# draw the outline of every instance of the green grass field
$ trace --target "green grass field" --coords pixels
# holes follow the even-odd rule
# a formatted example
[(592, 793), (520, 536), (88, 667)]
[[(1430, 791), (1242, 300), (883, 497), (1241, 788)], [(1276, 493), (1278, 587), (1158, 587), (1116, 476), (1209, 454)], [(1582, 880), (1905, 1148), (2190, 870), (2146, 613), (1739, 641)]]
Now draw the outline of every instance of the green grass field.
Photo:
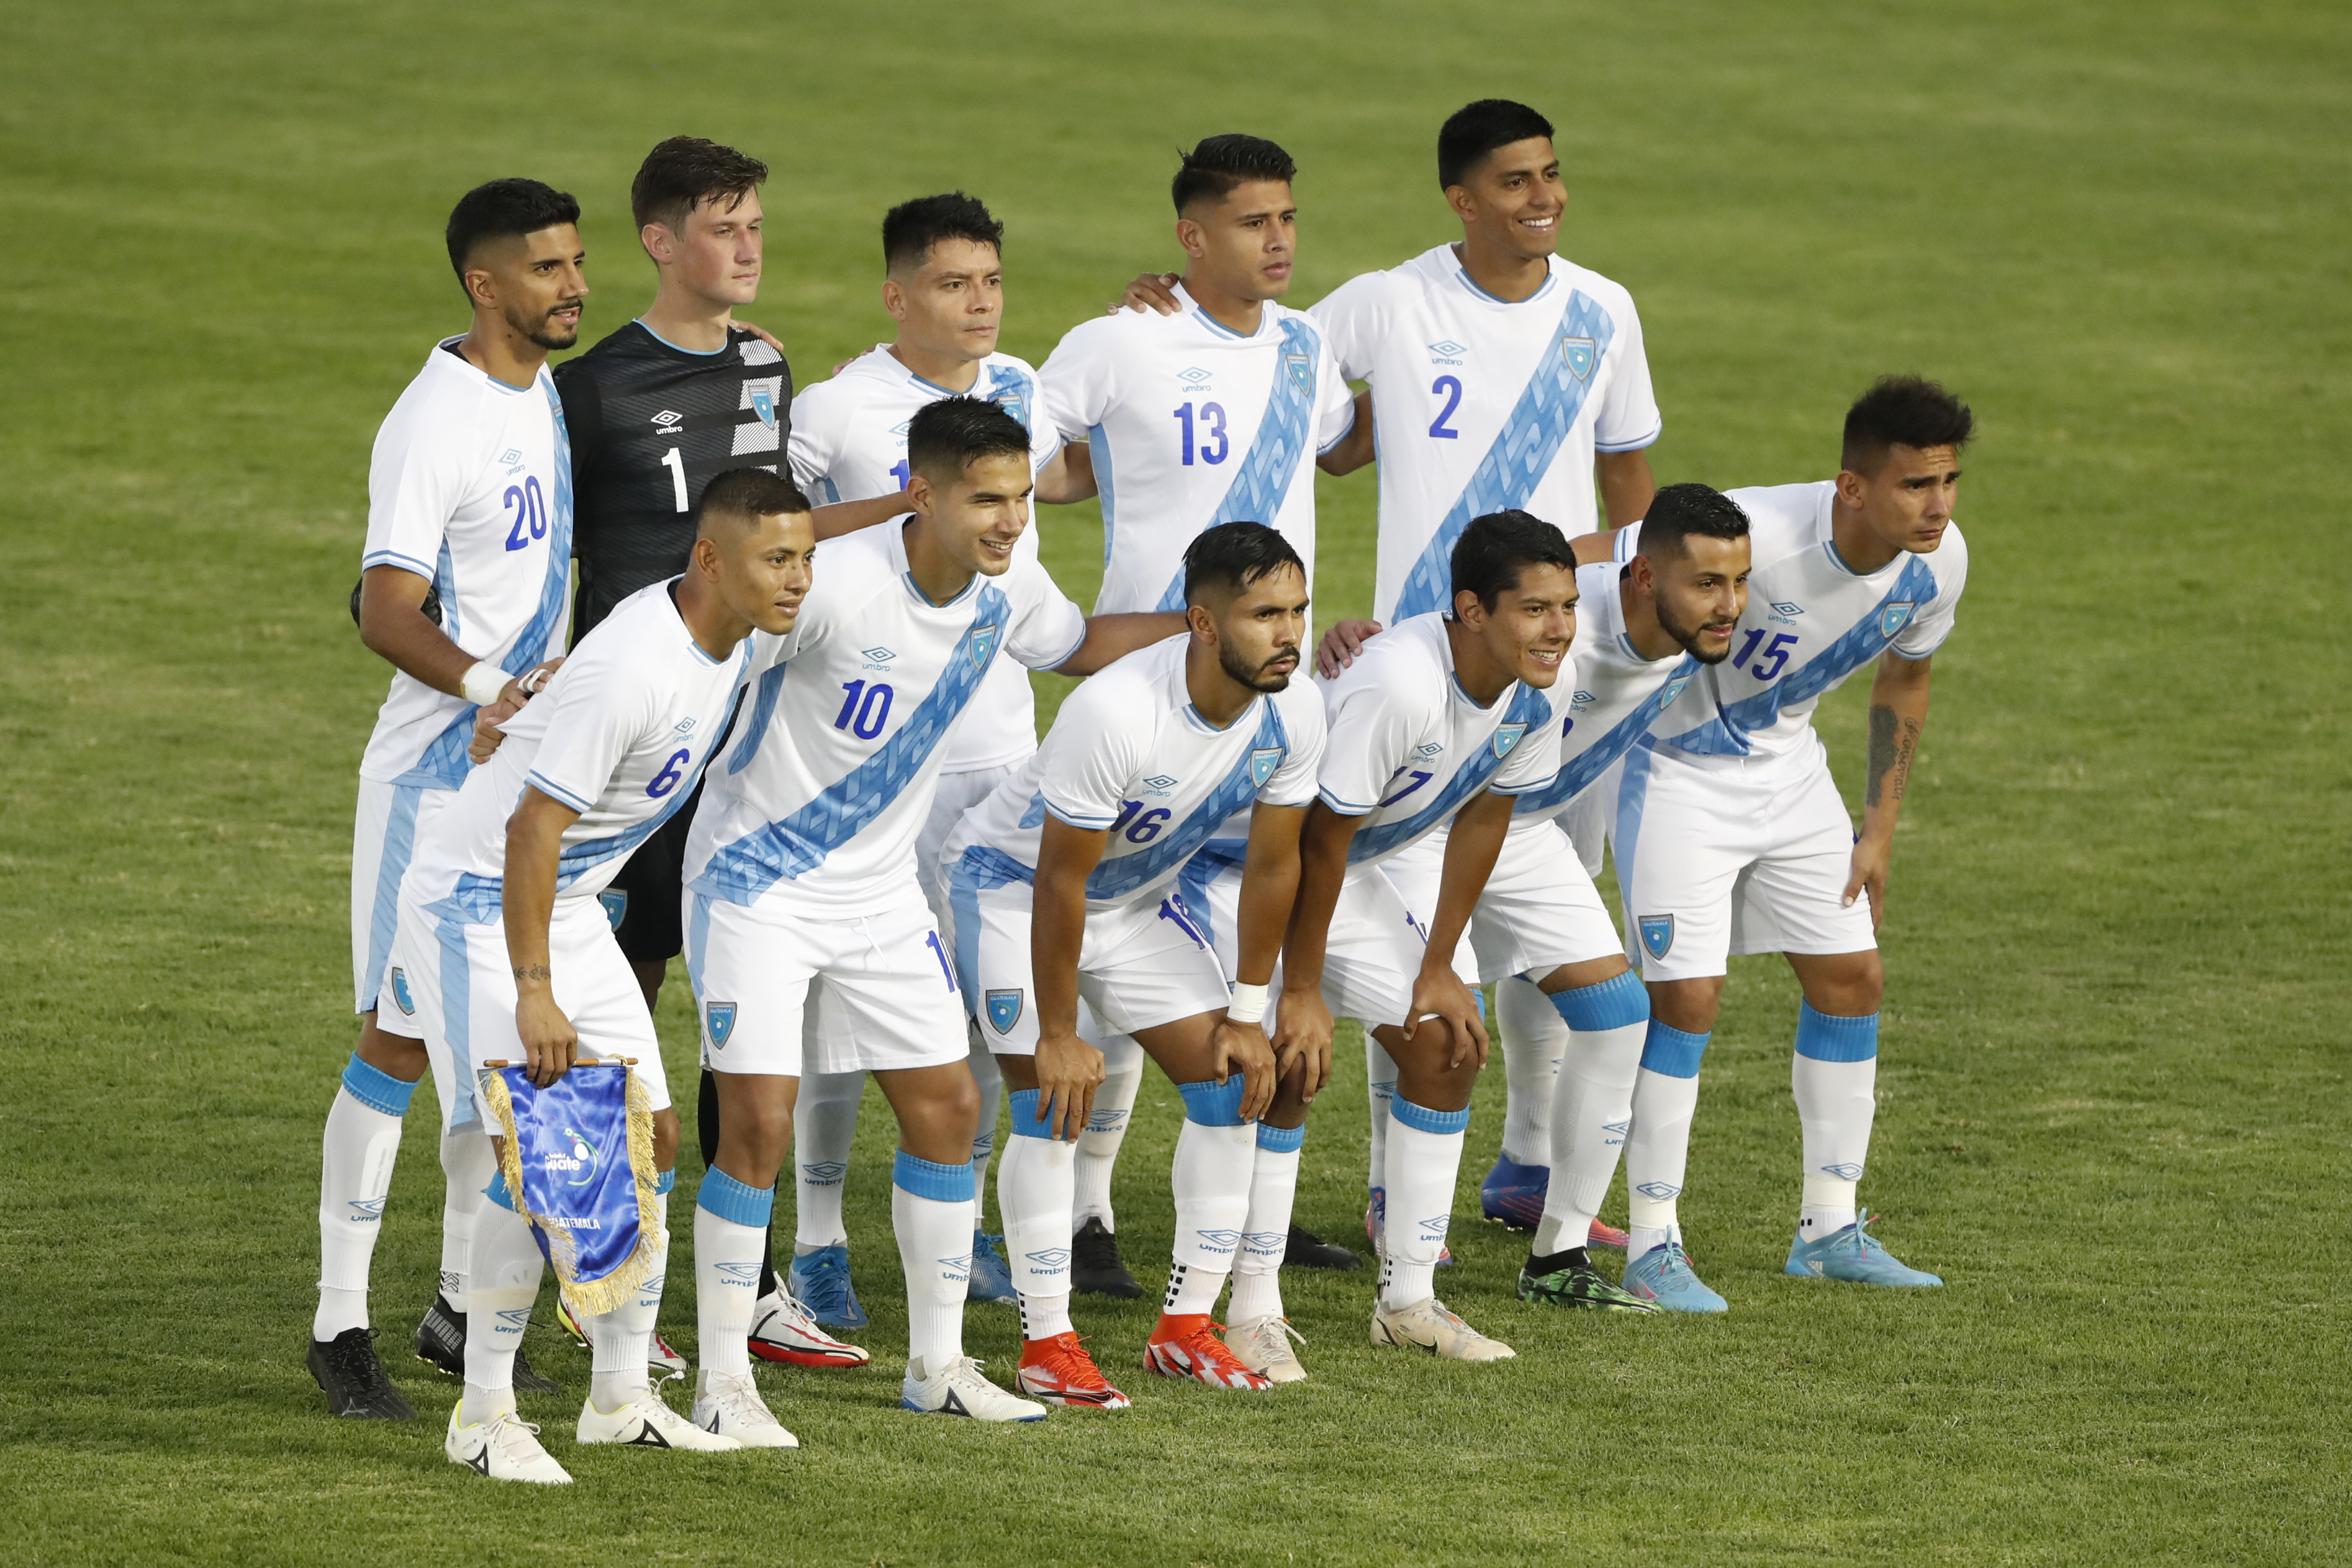
[[(2332, 5), (1293, 5), (686, 8), (100, 1), (0, 12), (0, 1560), (11, 1563), (2310, 1563), (2351, 1558), (2347, 1452), (2347, 791), (2342, 457), (2351, 385), (2352, 17)], [(888, 203), (962, 184), (1009, 221), (1010, 349), (1035, 359), (1141, 267), (1166, 263), (1173, 149), (1223, 129), (1276, 136), (1302, 163), (1299, 303), (1454, 234), (1430, 173), (1435, 124), (1469, 97), (1528, 99), (1559, 120), (1572, 192), (1567, 251), (1634, 289), (1667, 422), (1657, 473), (1727, 485), (1823, 477), (1844, 403), (1880, 371), (1922, 369), (1965, 393), (1982, 421), (1962, 504), (1974, 580), (1937, 682), (1883, 937), (1891, 976), (1871, 1202), (1893, 1247), (1951, 1284), (1901, 1298), (1782, 1279), (1798, 1174), (1787, 1065), (1796, 993), (1777, 961), (1739, 960), (1710, 1061), (1684, 1215), (1727, 1320), (1614, 1322), (1549, 1314), (1507, 1299), (1519, 1239), (1464, 1220), (1444, 1292), (1520, 1358), (1475, 1369), (1370, 1350), (1365, 1276), (1289, 1278), (1313, 1382), (1261, 1400), (1154, 1385), (1128, 1416), (982, 1431), (894, 1410), (904, 1326), (887, 1224), (886, 1118), (869, 1117), (851, 1193), (877, 1366), (863, 1375), (762, 1375), (803, 1451), (708, 1461), (572, 1448), (571, 1399), (532, 1402), (576, 1488), (490, 1488), (442, 1460), (437, 1423), (455, 1390), (414, 1361), (388, 1358), (423, 1418), (408, 1426), (331, 1423), (299, 1362), (313, 1294), (319, 1124), (349, 1045), (345, 894), (354, 765), (387, 674), (349, 624), (372, 432), (436, 336), (464, 325), (437, 236), (457, 192), (518, 172), (573, 189), (587, 206), (593, 340), (650, 297), (625, 212), (627, 177), (654, 140), (693, 130), (770, 159), (770, 287), (757, 309), (806, 380), (883, 335), (876, 225)], [(389, 1350), (429, 1295), (439, 1206), (423, 1095), (376, 1264)], [(1148, 1086), (1122, 1169), (1122, 1236), (1149, 1282), (1164, 1268), (1174, 1093)], [(1301, 1220), (1360, 1237), (1361, 1060), (1312, 1122)], [(1374, 484), (1325, 480), (1321, 613), (1368, 609)], [(1047, 559), (1083, 598), (1099, 559), (1090, 507), (1044, 517)], [(1107, 1366), (1135, 1365), (1149, 1303), (1082, 1311)], [(1841, 778), (1859, 772), (1859, 690), (1823, 713)], [(1502, 1083), (1482, 1086), (1464, 1193), (1496, 1146)], [(674, 985), (661, 1019), (677, 1083), (689, 1082), (691, 1019)], [(1013, 1314), (973, 1311), (972, 1350), (1010, 1368)], [(533, 1354), (578, 1395), (587, 1362), (544, 1332)], [(667, 1327), (691, 1343), (691, 1278), (680, 1254)]]

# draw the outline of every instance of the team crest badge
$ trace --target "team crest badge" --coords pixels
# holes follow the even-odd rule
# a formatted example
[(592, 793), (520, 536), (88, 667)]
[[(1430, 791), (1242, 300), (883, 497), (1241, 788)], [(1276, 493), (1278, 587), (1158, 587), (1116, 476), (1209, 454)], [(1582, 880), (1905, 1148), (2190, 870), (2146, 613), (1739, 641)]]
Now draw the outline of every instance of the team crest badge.
[(714, 1048), (723, 1049), (727, 1044), (737, 1018), (737, 1005), (731, 1002), (712, 1001), (706, 1006), (707, 1030)]
[(1915, 602), (1905, 601), (1885, 605), (1880, 612), (1879, 625), (1883, 636), (1891, 640), (1908, 623), (1916, 608)]
[(406, 976), (401, 967), (394, 967), (390, 971), (390, 984), (394, 998), (404, 1016), (413, 1016), (415, 1009)]
[(1250, 774), (1254, 788), (1262, 789), (1282, 762), (1285, 753), (1283, 747), (1254, 748), (1250, 758)]
[(1676, 677), (1667, 683), (1662, 690), (1660, 699), (1660, 705), (1662, 708), (1672, 704), (1688, 684), (1691, 677), (1685, 675)]
[(613, 929), (617, 931), (623, 923), (627, 906), (628, 894), (626, 890), (608, 890), (598, 894), (600, 903)]
[(1314, 384), (1314, 371), (1312, 360), (1305, 353), (1285, 353), (1286, 366), (1293, 382), (1303, 393), (1312, 394)]
[(776, 413), (773, 393), (766, 387), (758, 387), (751, 390), (750, 396), (752, 409), (765, 426), (772, 430), (776, 423)]
[(1024, 990), (1017, 988), (987, 990), (984, 999), (985, 1010), (992, 1027), (1001, 1035), (1009, 1034), (1022, 1015), (1024, 1003)]
[(1499, 726), (1492, 739), (1492, 745), (1495, 756), (1499, 759), (1506, 758), (1514, 748), (1528, 728), (1526, 723), (1507, 723)]
[(1572, 374), (1580, 381), (1590, 379), (1597, 361), (1597, 346), (1591, 338), (1573, 337), (1562, 339), (1560, 347), (1563, 359)]
[(1670, 951), (1675, 938), (1675, 917), (1672, 915), (1640, 917), (1638, 924), (1639, 936), (1644, 949), (1653, 959), (1664, 959)]
[(971, 660), (975, 669), (982, 669), (986, 666), (999, 641), (1000, 630), (998, 625), (992, 623), (987, 626), (975, 628), (971, 634), (970, 644)]
[(1025, 427), (1029, 423), (1024, 399), (1018, 392), (1006, 392), (992, 399)]

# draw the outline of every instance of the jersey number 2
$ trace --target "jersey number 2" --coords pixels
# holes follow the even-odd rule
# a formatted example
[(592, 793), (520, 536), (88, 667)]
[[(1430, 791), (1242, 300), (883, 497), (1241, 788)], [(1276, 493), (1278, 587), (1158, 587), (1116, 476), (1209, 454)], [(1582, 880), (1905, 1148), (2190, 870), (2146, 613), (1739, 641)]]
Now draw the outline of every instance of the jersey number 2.
[(1429, 427), (1428, 434), (1433, 439), (1458, 439), (1459, 432), (1450, 426), (1450, 421), (1457, 411), (1463, 396), (1463, 385), (1459, 379), (1451, 375), (1441, 375), (1434, 380), (1431, 390), (1433, 394), (1445, 396), (1446, 402)]

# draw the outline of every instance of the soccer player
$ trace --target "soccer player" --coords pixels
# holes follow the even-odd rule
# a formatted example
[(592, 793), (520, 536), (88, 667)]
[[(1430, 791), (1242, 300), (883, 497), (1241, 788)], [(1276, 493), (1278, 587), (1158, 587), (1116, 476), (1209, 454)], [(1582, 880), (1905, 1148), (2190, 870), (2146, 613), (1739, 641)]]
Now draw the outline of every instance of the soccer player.
[[(1124, 1409), (1128, 1397), (1108, 1383), (1073, 1330), (1069, 1309), (1075, 1139), (1087, 1123), (1103, 1055), (1079, 1035), (1076, 1005), (1083, 993), (1099, 1019), (1134, 1038), (1176, 1084), (1187, 1107), (1174, 1163), (1175, 1260), (1161, 1317), (1145, 1349), (1150, 1370), (1235, 1390), (1272, 1385), (1213, 1333), (1209, 1317), (1232, 1266), (1261, 1172), (1296, 1191), (1296, 1137), (1317, 1072), (1313, 1040), (1288, 1052), (1289, 1094), (1275, 1102), (1276, 1057), (1264, 1034), (1265, 1002), (1297, 882), (1297, 836), (1323, 750), (1322, 701), (1308, 685), (1291, 685), (1305, 630), (1308, 587), (1298, 555), (1277, 531), (1237, 521), (1199, 534), (1184, 553), (1188, 632), (1126, 657), (1071, 694), (1035, 757), (962, 820), (945, 849), (963, 991), (1013, 1086), (1013, 1137), (999, 1170), (1000, 1198), (1024, 1315), (1019, 1386), (1045, 1403)], [(1237, 811), (1252, 823), (1240, 902), (1239, 982), (1233, 986), (1174, 883), (1187, 859)], [(1328, 1029), (1318, 1064), (1328, 1073)]]
[[(770, 1421), (750, 1375), (746, 1343), (757, 1274), (802, 1070), (873, 1070), (900, 1124), (892, 1210), (908, 1292), (910, 1354), (901, 1395), (906, 1408), (999, 1420), (1037, 1420), (1045, 1409), (990, 1384), (961, 1347), (973, 1214), (971, 1153), (978, 1100), (951, 963), (916, 873), (913, 845), (931, 807), (947, 734), (999, 655), (1077, 675), (1181, 628), (1174, 614), (1085, 619), (1035, 563), (1018, 557), (1033, 482), (1029, 433), (1002, 406), (970, 396), (936, 401), (914, 414), (908, 436), (912, 518), (827, 541), (822, 579), (803, 607), (790, 660), (762, 676), (696, 819), (687, 858), (688, 956), (721, 1113), (718, 1159), (701, 1184), (695, 1224), (701, 1354), (696, 1417), (726, 1435)], [(808, 990), (820, 979), (838, 1003), (844, 1029), (803, 1039)]]
[[(1031, 431), (1038, 499), (1067, 497), (1058, 439), (1040, 432), (1036, 371), (996, 347), (1003, 310), (1002, 225), (979, 201), (960, 192), (904, 202), (884, 216), (882, 303), (898, 325), (898, 335), (801, 393), (793, 405), (790, 460), (794, 476), (811, 494), (837, 504), (884, 499), (899, 510), (911, 476), (907, 453), (908, 423), (919, 409), (946, 395), (973, 395), (997, 403)], [(805, 1073), (795, 1107), (796, 1231), (790, 1289), (828, 1329), (856, 1329), (867, 1322), (851, 1281), (843, 1202), (864, 1072)], [(1034, 702), (1027, 673), (1015, 660), (996, 661), (945, 740), (937, 797), (917, 841), (916, 865), (942, 930), (950, 922), (938, 870), (940, 852), (955, 822), (1034, 751)], [(998, 1119), (1000, 1082), (992, 1055), (974, 1034), (971, 1051), (982, 1098), (973, 1156), (976, 1192), (983, 1193)], [(1013, 1300), (1012, 1280), (988, 1237), (975, 1230), (970, 1287), (972, 1299)], [(1033, 563), (1038, 555), (1034, 528), (1022, 532), (1015, 552)]]
[[(546, 354), (574, 343), (586, 289), (575, 200), (536, 181), (506, 178), (467, 192), (446, 225), (446, 252), (473, 314), (467, 332), (436, 344), (379, 430), (370, 466), (370, 516), (358, 609), (362, 639), (396, 669), (362, 762), (353, 853), (352, 912), (353, 980), (362, 1031), (327, 1118), (322, 1146), (320, 1291), (306, 1360), (336, 1416), (403, 1419), (414, 1414), (385, 1375), (373, 1344), (366, 1297), (370, 1266), (407, 1106), (428, 1061), (419, 1040), (379, 1025), (378, 1002), (396, 921), (397, 894), (413, 844), (465, 779), (474, 716), (480, 705), (525, 700), (523, 686), (562, 645), (572, 524), (570, 451)], [(443, 1143), (446, 1189), (441, 1294), (417, 1337), (420, 1354), (435, 1347), (436, 1319), (464, 1311), (467, 1228), (489, 1170), (478, 1139)]]
[[(651, 1103), (661, 1209), (666, 1218), (679, 1135), (656, 1034), (599, 896), (624, 862), (679, 810), (723, 737), (746, 682), (779, 658), (810, 585), (814, 544), (806, 501), (789, 482), (754, 469), (723, 475), (705, 490), (689, 570), (624, 600), (579, 645), (540, 698), (506, 724), (506, 739), (420, 842), (404, 890), (394, 962), (405, 971), (407, 1000), (432, 1049), (437, 1086), (453, 1124), (488, 1143), (474, 1085), (481, 1062), (500, 1059), (526, 1065), (543, 1086), (581, 1059), (627, 1057)], [(444, 1439), (447, 1458), (493, 1479), (560, 1483), (571, 1479), (515, 1414), (510, 1370), (541, 1279), (541, 1252), (501, 1175), (473, 1227), (465, 1390)], [(580, 1321), (595, 1354), (592, 1386), (575, 1427), (578, 1441), (702, 1451), (794, 1444), (780, 1427), (706, 1432), (669, 1408), (648, 1384), (647, 1362), (666, 1268), (666, 1251), (628, 1304)]]
[[(1869, 1232), (1856, 1201), (1873, 1124), (1883, 967), (1874, 934), (1884, 909), (1895, 823), (1927, 707), (1931, 656), (1951, 632), (1967, 573), (1967, 546), (1952, 518), (1971, 412), (1937, 384), (1913, 376), (1881, 379), (1848, 412), (1835, 480), (1728, 492), (1749, 519), (1754, 571), (1730, 655), (1680, 696), (1622, 765), (1612, 829), (1628, 939), (1651, 989), (1654, 1015), (1636, 1092), (1627, 1159), (1632, 1214), (1629, 1273), (1662, 1254), (1651, 1281), (1662, 1303), (1705, 1311), (1711, 1297), (1683, 1255), (1677, 1209), (1702, 1054), (1714, 1026), (1729, 953), (1783, 952), (1802, 988), (1791, 1079), (1802, 1134), (1803, 1194), (1785, 1272), (1888, 1286), (1937, 1286), (1937, 1276), (1901, 1265)], [(1862, 829), (1855, 835), (1810, 718), (1822, 696), (1874, 662)], [(1620, 557), (1651, 553), (1645, 528), (1620, 530), (1612, 544)]]

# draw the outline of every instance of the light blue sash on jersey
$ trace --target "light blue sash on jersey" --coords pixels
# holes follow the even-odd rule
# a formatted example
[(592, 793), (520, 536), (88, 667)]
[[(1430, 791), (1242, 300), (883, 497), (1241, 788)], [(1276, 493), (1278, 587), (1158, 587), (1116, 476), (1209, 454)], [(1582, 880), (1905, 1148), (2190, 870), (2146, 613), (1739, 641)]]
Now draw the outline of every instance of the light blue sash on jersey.
[(1019, 371), (1008, 366), (996, 366), (990, 369), (991, 384), (985, 398), (1002, 406), (1034, 434), (1034, 392), (1030, 378)]
[[(1307, 322), (1287, 318), (1279, 323), (1283, 342), (1257, 431), (1228, 490), (1202, 530), (1233, 521), (1255, 521), (1272, 528), (1297, 475), (1316, 405), (1320, 342)], [(1185, 609), (1184, 573), (1181, 566), (1155, 608), (1165, 612)]]
[(1264, 700), (1256, 733), (1228, 775), (1181, 825), (1164, 833), (1139, 852), (1100, 862), (1089, 876), (1086, 892), (1090, 899), (1120, 899), (1164, 875), (1202, 846), (1227, 819), (1252, 802), (1287, 756), (1287, 736), (1275, 704)]
[(1451, 553), (1469, 522), (1481, 516), (1527, 506), (1581, 412), (1614, 333), (1613, 319), (1580, 289), (1569, 293), (1549, 350), (1540, 357), (1525, 388), (1462, 492), (1406, 576), (1391, 614), (1391, 623), (1452, 605)]
[(1564, 765), (1551, 783), (1517, 798), (1516, 813), (1538, 817), (1559, 810), (1593, 782), (1642, 738), (1647, 730), (1682, 693), (1702, 667), (1696, 659), (1685, 653), (1668, 676), (1647, 698), (1602, 737)]
[(1529, 731), (1548, 730), (1552, 715), (1549, 699), (1536, 688), (1516, 684), (1509, 710), (1488, 743), (1459, 768), (1433, 800), (1412, 816), (1360, 830), (1351, 841), (1349, 854), (1349, 863), (1358, 863), (1405, 847), (1448, 821), (1488, 781), (1517, 744), (1525, 744)]
[(1895, 583), (1869, 612), (1822, 653), (1766, 688), (1738, 701), (1719, 705), (1717, 716), (1684, 734), (1664, 738), (1661, 744), (1700, 755), (1748, 755), (1750, 734), (1771, 727), (1786, 706), (1819, 696), (1861, 666), (1877, 658), (1937, 596), (1938, 588), (1933, 572), (1922, 557), (1908, 556)]

